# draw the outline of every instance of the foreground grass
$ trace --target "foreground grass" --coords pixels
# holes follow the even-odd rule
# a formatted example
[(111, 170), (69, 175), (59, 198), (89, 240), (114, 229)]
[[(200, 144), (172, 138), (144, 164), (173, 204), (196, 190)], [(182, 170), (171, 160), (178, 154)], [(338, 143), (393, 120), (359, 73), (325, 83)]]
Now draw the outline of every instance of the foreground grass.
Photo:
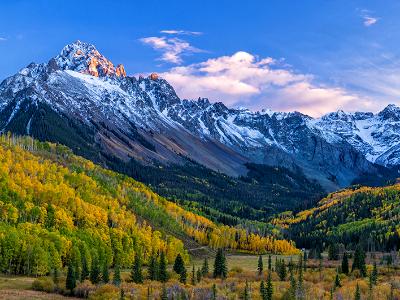
[[(368, 278), (360, 278), (356, 272), (347, 276), (339, 273), (341, 286), (334, 289), (331, 297), (331, 291), (340, 261), (329, 261), (325, 258), (322, 262), (322, 267), (320, 268), (319, 260), (308, 260), (307, 269), (303, 272), (304, 300), (353, 300), (357, 284), (360, 289), (362, 299), (384, 300), (391, 299), (400, 299), (400, 270), (396, 268), (378, 264), (378, 282), (370, 291), (369, 287)], [(214, 283), (217, 291), (217, 300), (236, 300), (243, 299), (246, 282), (248, 283), (248, 292), (251, 300), (261, 300), (259, 289), (261, 280), (266, 280), (266, 271), (260, 277), (257, 273), (258, 256), (250, 255), (231, 254), (227, 256), (227, 260), (229, 269), (228, 278), (224, 280), (211, 278), (213, 260), (209, 258), (210, 274), (194, 285), (192, 283), (192, 268), (193, 262), (196, 270), (201, 267), (203, 260), (195, 258), (191, 265), (187, 265), (188, 277), (187, 284), (179, 283), (178, 276), (170, 270), (171, 278), (165, 285), (170, 299), (180, 299), (183, 293), (187, 297), (181, 299), (200, 300), (212, 299), (212, 291)], [(162, 283), (147, 280), (142, 284), (129, 283), (129, 270), (123, 270), (122, 277), (124, 281), (119, 288), (110, 284), (96, 286), (87, 281), (78, 285), (78, 292), (88, 291), (89, 299), (114, 300), (121, 299), (121, 289), (125, 291), (125, 299), (150, 299), (159, 300), (164, 286)], [(31, 285), (35, 278), (25, 277), (16, 277), (0, 276), (0, 299), (74, 299), (54, 294), (49, 294), (31, 291)], [(278, 277), (277, 273), (273, 271), (272, 278), (274, 293), (273, 300), (287, 300), (287, 292), (290, 286), (288, 274), (283, 282)], [(298, 256), (278, 256), (288, 262), (291, 258), (295, 263)], [(264, 259), (264, 270), (267, 269), (267, 257), (265, 254)], [(271, 257), (273, 269), (276, 256)], [(63, 277), (60, 286), (65, 286), (65, 278)], [(299, 274), (295, 271), (294, 276), (298, 280)], [(373, 267), (368, 264), (368, 272)], [(144, 268), (144, 275), (146, 278), (146, 268)], [(393, 298), (389, 298), (392, 292)]]

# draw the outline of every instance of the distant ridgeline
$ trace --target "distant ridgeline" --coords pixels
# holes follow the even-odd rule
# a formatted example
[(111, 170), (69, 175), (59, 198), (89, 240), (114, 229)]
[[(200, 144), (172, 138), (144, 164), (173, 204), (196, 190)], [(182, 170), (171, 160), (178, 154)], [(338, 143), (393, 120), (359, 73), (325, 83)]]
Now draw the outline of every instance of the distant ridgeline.
[(290, 212), (283, 213), (273, 220), (274, 224), (285, 229), (287, 238), (292, 237), (298, 247), (322, 249), (332, 243), (341, 243), (349, 249), (354, 249), (358, 243), (366, 249), (373, 251), (400, 249), (400, 185), (396, 184), (385, 187), (364, 187), (356, 186), (329, 195), (318, 203), (316, 207), (298, 213), (294, 215)]
[(94, 259), (110, 266), (119, 265), (125, 267), (131, 266), (135, 252), (139, 251), (146, 264), (152, 253), (165, 252), (169, 263), (180, 253), (187, 262), (189, 256), (183, 241), (194, 240), (200, 244), (215, 248), (224, 248), (256, 253), (264, 253), (269, 252), (290, 254), (299, 252), (293, 243), (270, 236), (263, 236), (240, 229), (216, 224), (206, 218), (185, 210), (176, 204), (157, 195), (144, 185), (126, 176), (104, 169), (83, 158), (73, 155), (71, 150), (64, 146), (34, 140), (28, 137), (17, 137), (3, 134), (0, 138), (0, 271), (12, 274), (30, 274), (43, 275), (54, 269), (60, 269), (71, 259), (87, 263)]

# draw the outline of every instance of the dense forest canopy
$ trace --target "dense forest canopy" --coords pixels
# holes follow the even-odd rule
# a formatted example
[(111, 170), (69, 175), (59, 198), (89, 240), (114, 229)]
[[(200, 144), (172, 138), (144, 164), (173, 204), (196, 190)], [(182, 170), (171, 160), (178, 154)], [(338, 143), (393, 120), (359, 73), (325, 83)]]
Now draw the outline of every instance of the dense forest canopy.
[(400, 184), (396, 184), (386, 187), (365, 187), (355, 186), (329, 195), (320, 201), (316, 207), (298, 213), (294, 215), (290, 212), (283, 213), (273, 220), (273, 223), (285, 229), (287, 237), (292, 237), (299, 247), (313, 248), (317, 247), (323, 250), (326, 245), (334, 243), (342, 243), (348, 248), (355, 248), (357, 244), (362, 244), (366, 250), (374, 251), (383, 250), (387, 251), (400, 248)]

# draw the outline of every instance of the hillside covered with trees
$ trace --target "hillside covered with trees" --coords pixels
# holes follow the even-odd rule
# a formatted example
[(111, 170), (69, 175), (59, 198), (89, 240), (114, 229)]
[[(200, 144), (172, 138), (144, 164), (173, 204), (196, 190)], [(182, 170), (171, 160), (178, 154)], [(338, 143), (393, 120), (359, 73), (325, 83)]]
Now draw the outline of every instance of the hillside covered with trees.
[(324, 249), (327, 245), (340, 243), (349, 249), (355, 249), (356, 245), (361, 244), (365, 250), (374, 251), (389, 251), (400, 248), (400, 184), (395, 184), (387, 187), (364, 187), (356, 186), (329, 195), (320, 201), (316, 207), (294, 214), (290, 212), (283, 213), (273, 220), (273, 223), (285, 229), (286, 236), (294, 239), (299, 247)]
[(297, 249), (292, 243), (269, 236), (263, 236), (240, 229), (216, 224), (206, 218), (187, 211), (154, 193), (144, 185), (126, 176), (102, 168), (85, 159), (76, 156), (66, 147), (59, 145), (39, 142), (27, 137), (20, 138), (5, 134), (0, 140), (0, 271), (10, 274), (29, 274), (42, 275), (61, 268), (73, 259), (80, 269), (94, 261), (101, 261), (101, 265), (126, 267), (132, 264), (135, 253), (139, 253), (146, 264), (154, 253), (165, 253), (168, 262), (172, 262), (178, 253), (187, 261), (189, 257), (182, 240), (187, 237), (212, 248), (225, 248), (253, 252), (296, 253)]

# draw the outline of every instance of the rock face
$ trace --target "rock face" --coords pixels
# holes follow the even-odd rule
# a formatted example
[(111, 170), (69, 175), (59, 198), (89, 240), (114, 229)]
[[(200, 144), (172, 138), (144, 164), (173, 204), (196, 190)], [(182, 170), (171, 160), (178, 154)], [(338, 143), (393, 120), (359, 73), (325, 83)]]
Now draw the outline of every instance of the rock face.
[(162, 78), (153, 76), (136, 78), (127, 76), (123, 66), (119, 65), (115, 68), (111, 62), (99, 53), (93, 45), (78, 41), (65, 47), (60, 54), (45, 64), (31, 64), (15, 75), (4, 80), (0, 86), (0, 130), (32, 135), (40, 139), (61, 142), (95, 160), (111, 160), (115, 157), (127, 161), (135, 159), (144, 163), (181, 164), (190, 159), (208, 167), (234, 176), (246, 174), (245, 163), (252, 162), (296, 168), (300, 167), (308, 177), (316, 179), (328, 190), (349, 185), (355, 178), (367, 174), (380, 174), (381, 166), (396, 166), (400, 164), (400, 109), (392, 105), (375, 115), (371, 113), (358, 113), (348, 114), (340, 111), (315, 119), (297, 112), (285, 113), (268, 111), (252, 112), (245, 109), (231, 109), (220, 103), (211, 103), (208, 99), (182, 100), (176, 94), (172, 86)]

